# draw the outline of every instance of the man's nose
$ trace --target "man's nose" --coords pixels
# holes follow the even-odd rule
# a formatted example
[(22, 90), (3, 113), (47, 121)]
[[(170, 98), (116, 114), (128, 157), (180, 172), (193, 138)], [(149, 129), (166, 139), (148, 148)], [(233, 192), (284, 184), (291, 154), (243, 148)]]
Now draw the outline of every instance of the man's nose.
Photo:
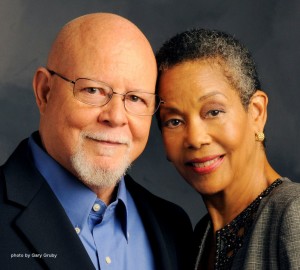
[(113, 91), (113, 95), (108, 103), (102, 107), (102, 109), (98, 117), (98, 121), (109, 123), (112, 126), (121, 126), (127, 124), (128, 121), (127, 116), (128, 115), (126, 110), (124, 104), (125, 95), (114, 92)]

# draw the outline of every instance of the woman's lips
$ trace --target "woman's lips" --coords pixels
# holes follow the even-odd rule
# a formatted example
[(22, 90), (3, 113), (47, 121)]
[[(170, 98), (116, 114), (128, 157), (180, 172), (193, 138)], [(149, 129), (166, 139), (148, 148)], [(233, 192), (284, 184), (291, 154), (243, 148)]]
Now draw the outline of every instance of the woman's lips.
[(191, 169), (197, 173), (202, 174), (206, 174), (210, 173), (219, 167), (222, 163), (225, 155), (218, 155), (216, 156), (212, 156), (206, 157), (199, 159), (193, 159), (187, 162), (186, 161), (186, 165), (190, 167)]

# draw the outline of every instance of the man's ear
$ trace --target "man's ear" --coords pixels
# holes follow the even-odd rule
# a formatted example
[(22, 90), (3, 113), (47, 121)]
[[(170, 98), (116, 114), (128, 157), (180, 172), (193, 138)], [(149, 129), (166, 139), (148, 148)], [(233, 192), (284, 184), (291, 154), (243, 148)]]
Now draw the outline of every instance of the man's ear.
[(42, 67), (39, 67), (36, 71), (33, 78), (33, 86), (36, 102), (40, 112), (41, 115), (45, 112), (47, 105), (50, 91), (50, 87), (51, 75), (46, 68)]
[(255, 128), (255, 132), (263, 132), (267, 118), (267, 113), (268, 97), (266, 93), (260, 90), (257, 90), (252, 97), (249, 106), (249, 108), (252, 118)]

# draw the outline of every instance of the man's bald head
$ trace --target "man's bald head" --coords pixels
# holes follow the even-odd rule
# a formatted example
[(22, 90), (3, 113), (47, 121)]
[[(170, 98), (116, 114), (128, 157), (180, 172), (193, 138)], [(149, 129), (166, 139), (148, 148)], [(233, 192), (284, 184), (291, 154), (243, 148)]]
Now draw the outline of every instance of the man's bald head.
[(58, 66), (61, 73), (70, 70), (78, 58), (86, 58), (87, 56), (96, 57), (99, 50), (108, 51), (112, 54), (115, 53), (120, 53), (120, 48), (131, 50), (138, 49), (148, 57), (154, 61), (154, 57), (152, 49), (147, 39), (141, 31), (130, 21), (120, 16), (109, 13), (95, 13), (82, 16), (71, 21), (63, 27), (57, 36), (52, 46), (48, 57), (47, 66), (52, 69), (57, 69)]

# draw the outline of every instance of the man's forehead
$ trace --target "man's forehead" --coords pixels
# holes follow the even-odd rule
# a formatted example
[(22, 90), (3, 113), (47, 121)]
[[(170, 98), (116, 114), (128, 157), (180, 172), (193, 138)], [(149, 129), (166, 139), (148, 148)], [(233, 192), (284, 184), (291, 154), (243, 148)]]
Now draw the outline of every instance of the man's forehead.
[(61, 66), (61, 59), (68, 60), (64, 58), (81, 58), (80, 54), (93, 56), (97, 57), (102, 53), (109, 53), (118, 57), (124, 47), (128, 49), (132, 47), (137, 48), (141, 47), (152, 52), (151, 47), (147, 40), (137, 27), (130, 22), (123, 18), (115, 15), (105, 14), (96, 15), (84, 16), (72, 21), (63, 28), (53, 45), (48, 60), (50, 62), (58, 62)]

